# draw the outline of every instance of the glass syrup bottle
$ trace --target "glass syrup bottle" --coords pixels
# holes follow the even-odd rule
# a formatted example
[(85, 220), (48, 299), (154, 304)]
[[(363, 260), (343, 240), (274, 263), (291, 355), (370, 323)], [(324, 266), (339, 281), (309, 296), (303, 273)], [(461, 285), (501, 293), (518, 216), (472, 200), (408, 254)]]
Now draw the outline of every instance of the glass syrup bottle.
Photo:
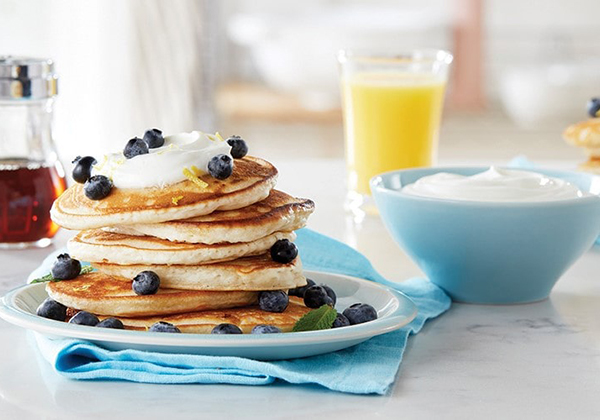
[(52, 135), (52, 124), (53, 106), (57, 93), (57, 77), (52, 60), (10, 56), (0, 56), (0, 248), (22, 248), (32, 246), (48, 246), (59, 227), (51, 221), (49, 212), (53, 202), (66, 188), (64, 171), (57, 157)]

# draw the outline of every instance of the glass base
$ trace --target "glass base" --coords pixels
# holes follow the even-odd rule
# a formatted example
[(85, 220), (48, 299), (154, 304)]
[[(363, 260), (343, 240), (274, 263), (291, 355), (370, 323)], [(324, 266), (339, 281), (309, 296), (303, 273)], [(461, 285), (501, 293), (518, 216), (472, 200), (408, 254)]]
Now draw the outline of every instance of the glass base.
[(43, 238), (37, 241), (27, 242), (0, 243), (0, 249), (16, 249), (37, 248), (43, 248), (48, 246), (52, 243), (52, 239), (48, 238)]
[(351, 214), (352, 218), (355, 223), (362, 223), (365, 218), (378, 216), (379, 213), (372, 196), (363, 194), (353, 191), (348, 191), (344, 206), (345, 210)]

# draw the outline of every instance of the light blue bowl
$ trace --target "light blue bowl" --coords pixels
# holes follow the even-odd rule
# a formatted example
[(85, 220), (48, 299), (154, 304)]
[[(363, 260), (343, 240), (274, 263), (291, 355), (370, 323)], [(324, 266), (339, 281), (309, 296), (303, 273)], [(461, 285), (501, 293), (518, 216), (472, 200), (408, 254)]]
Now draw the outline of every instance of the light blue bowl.
[[(562, 275), (594, 242), (600, 232), (600, 199), (597, 195), (575, 199), (550, 202), (510, 203), (476, 202), (418, 197), (402, 193), (399, 189), (425, 176), (440, 172), (448, 172), (471, 176), (489, 168), (460, 168), (422, 168), (394, 171), (374, 177), (371, 181), (371, 189), (382, 219), (393, 237), (429, 278), (434, 283), (445, 289), (454, 300), (473, 303), (510, 304), (538, 301), (548, 297), (553, 286)], [(578, 173), (537, 169), (533, 171), (550, 176), (564, 179), (576, 185), (583, 191), (600, 194), (600, 177)]]

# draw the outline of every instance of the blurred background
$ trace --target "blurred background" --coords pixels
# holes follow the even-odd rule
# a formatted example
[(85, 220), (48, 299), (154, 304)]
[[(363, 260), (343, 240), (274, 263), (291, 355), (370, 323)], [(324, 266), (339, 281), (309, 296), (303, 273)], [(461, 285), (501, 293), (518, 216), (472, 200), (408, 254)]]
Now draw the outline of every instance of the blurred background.
[(451, 0), (373, 0), (369, 1), (309, 0), (302, 2), (222, 0), (0, 0), (0, 54), (42, 56), (54, 58), (60, 78), (55, 128), (57, 146), (65, 161), (78, 154), (95, 154), (122, 147), (126, 140), (156, 126), (168, 133), (194, 130), (219, 131), (225, 136), (240, 134), (250, 142), (253, 154), (271, 158), (342, 158), (343, 140), (336, 54), (341, 48), (375, 51), (400, 51), (419, 47), (446, 48), (455, 55), (440, 138), (440, 161), (485, 160), (507, 160), (521, 153), (532, 159), (579, 159), (584, 153), (564, 144), (560, 136), (566, 125), (586, 118), (585, 101), (600, 94), (600, 3), (596, 0)]

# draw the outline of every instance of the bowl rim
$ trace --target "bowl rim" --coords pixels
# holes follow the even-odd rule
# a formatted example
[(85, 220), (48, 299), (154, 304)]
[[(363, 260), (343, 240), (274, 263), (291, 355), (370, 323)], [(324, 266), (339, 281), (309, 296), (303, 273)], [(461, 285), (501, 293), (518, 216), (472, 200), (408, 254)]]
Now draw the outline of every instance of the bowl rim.
[[(507, 201), (503, 202), (495, 201), (484, 201), (466, 200), (419, 196), (405, 193), (400, 190), (388, 188), (383, 185), (383, 178), (397, 174), (408, 173), (419, 171), (433, 171), (423, 176), (432, 175), (436, 173), (445, 171), (470, 170), (468, 171), (477, 170), (483, 172), (492, 166), (470, 166), (458, 165), (460, 166), (418, 167), (388, 171), (376, 175), (370, 179), (369, 184), (374, 196), (375, 192), (392, 195), (403, 199), (417, 202), (445, 204), (462, 207), (476, 207), (497, 208), (515, 207), (518, 208), (568, 206), (592, 203), (600, 203), (600, 196), (593, 193), (588, 196), (550, 201)], [(494, 166), (503, 169), (529, 171), (557, 177), (563, 179), (563, 176), (578, 176), (591, 179), (597, 179), (600, 185), (600, 176), (594, 174), (571, 171), (559, 170), (548, 168), (521, 168), (506, 166)], [(549, 171), (553, 175), (548, 175)]]

